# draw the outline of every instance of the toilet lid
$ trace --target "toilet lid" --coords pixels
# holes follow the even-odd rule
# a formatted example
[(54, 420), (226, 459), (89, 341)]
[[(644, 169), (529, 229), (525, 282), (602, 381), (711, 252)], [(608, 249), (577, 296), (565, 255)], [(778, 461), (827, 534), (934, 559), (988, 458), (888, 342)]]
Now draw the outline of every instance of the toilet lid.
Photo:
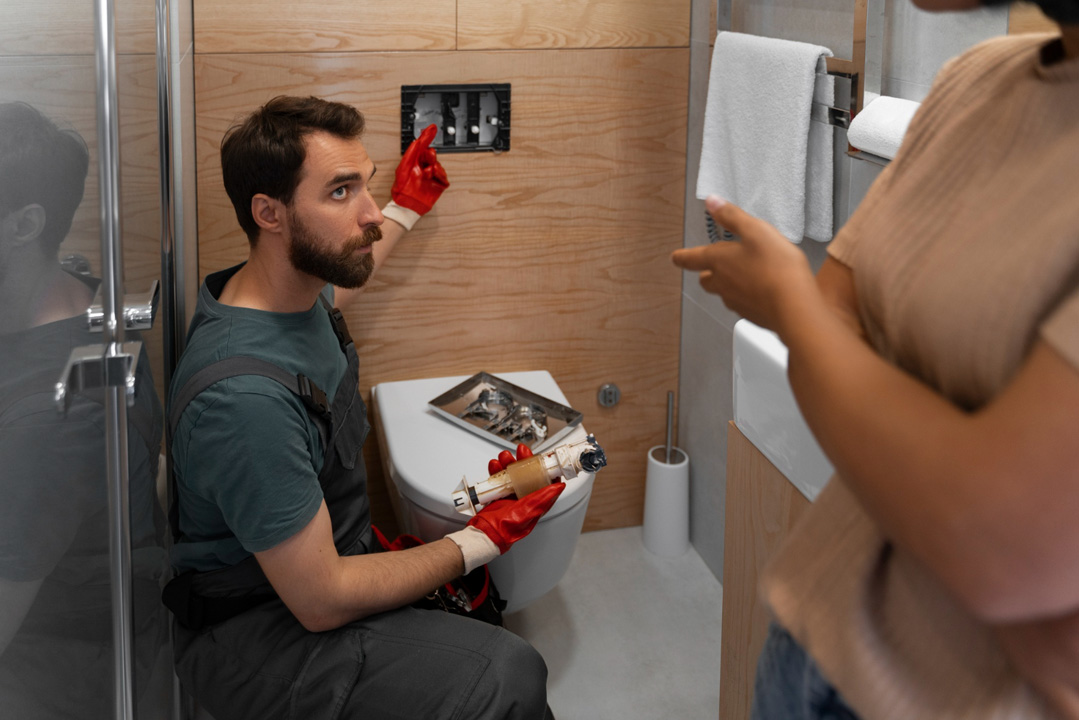
[[(460, 427), (431, 411), (427, 403), (471, 376), (457, 376), (384, 383), (374, 386), (372, 392), (380, 425), (378, 430), (384, 443), (383, 459), (399, 492), (410, 501), (439, 516), (463, 522), (468, 517), (453, 509), (451, 495), (458, 489), (463, 475), (473, 484), (487, 478), (487, 463), (505, 448)], [(547, 371), (497, 373), (498, 377), (552, 400), (568, 405), (565, 396)], [(547, 515), (552, 518), (570, 509), (590, 493), (595, 473), (583, 473), (576, 478), (566, 482), (566, 488)], [(582, 442), (588, 433), (579, 425), (558, 444)]]

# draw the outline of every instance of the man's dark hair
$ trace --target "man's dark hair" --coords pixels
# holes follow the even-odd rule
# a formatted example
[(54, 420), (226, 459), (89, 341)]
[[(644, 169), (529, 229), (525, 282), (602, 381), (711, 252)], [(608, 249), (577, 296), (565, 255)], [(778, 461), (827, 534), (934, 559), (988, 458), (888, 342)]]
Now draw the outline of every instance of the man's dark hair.
[(45, 208), (46, 220), (41, 237), (41, 248), (44, 253), (55, 254), (70, 229), (75, 212), (83, 198), (89, 162), (89, 152), (81, 136), (73, 130), (64, 130), (32, 106), (22, 102), (0, 103), (0, 217), (35, 203)]
[(221, 148), (222, 173), (226, 191), (234, 207), (239, 223), (253, 245), (257, 240), (259, 229), (251, 213), (251, 201), (254, 195), (261, 193), (287, 204), (291, 204), (306, 154), (304, 142), (306, 136), (315, 132), (323, 131), (344, 139), (359, 139), (365, 128), (364, 116), (351, 106), (314, 97), (277, 96), (226, 132)]

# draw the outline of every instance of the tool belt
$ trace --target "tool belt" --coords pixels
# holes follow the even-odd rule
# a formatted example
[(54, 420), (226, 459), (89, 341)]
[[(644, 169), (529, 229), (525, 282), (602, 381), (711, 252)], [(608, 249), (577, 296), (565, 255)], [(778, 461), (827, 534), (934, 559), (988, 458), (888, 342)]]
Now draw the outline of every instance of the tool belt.
[[(168, 582), (162, 592), (162, 600), (183, 627), (195, 631), (223, 622), (278, 597), (253, 556), (235, 566), (209, 572), (186, 571)], [(231, 587), (223, 595), (207, 595), (199, 592), (200, 587), (219, 578), (227, 572)]]
[[(502, 613), (507, 604), (501, 597), (493, 582), (486, 564), (433, 590), (423, 598), (413, 603), (412, 607), (420, 609), (432, 609), (473, 618), (493, 625), (504, 626)], [(392, 543), (377, 527), (372, 526), (373, 535), (383, 551), (396, 551), (424, 545), (423, 541), (414, 535), (406, 534), (399, 535)]]

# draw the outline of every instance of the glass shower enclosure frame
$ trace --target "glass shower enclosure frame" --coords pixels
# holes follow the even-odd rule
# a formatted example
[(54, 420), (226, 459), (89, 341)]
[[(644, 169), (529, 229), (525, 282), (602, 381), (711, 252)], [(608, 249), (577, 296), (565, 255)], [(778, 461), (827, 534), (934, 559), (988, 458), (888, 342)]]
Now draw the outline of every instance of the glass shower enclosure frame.
[(195, 267), (194, 212), (194, 142), (191, 0), (156, 0), (156, 4), (119, 0), (18, 0), (0, 5), (0, 314), (0, 478), (0, 706), (14, 717), (178, 718), (180, 705), (172, 663), (168, 616), (160, 602), (160, 588), (168, 574), (166, 513), (168, 468), (162, 441), (162, 405), (184, 334), (187, 299), (193, 296), (194, 275), (185, 276), (184, 266)]

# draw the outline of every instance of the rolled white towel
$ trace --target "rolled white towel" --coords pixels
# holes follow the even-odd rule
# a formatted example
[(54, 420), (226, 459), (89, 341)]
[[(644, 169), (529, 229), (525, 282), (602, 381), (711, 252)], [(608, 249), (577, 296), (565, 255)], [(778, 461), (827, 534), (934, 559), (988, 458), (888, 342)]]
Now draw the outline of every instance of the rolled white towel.
[(848, 142), (854, 147), (863, 151), (889, 159), (894, 158), (910, 123), (921, 103), (887, 96), (880, 96), (869, 102), (855, 117), (851, 122), (847, 135)]

